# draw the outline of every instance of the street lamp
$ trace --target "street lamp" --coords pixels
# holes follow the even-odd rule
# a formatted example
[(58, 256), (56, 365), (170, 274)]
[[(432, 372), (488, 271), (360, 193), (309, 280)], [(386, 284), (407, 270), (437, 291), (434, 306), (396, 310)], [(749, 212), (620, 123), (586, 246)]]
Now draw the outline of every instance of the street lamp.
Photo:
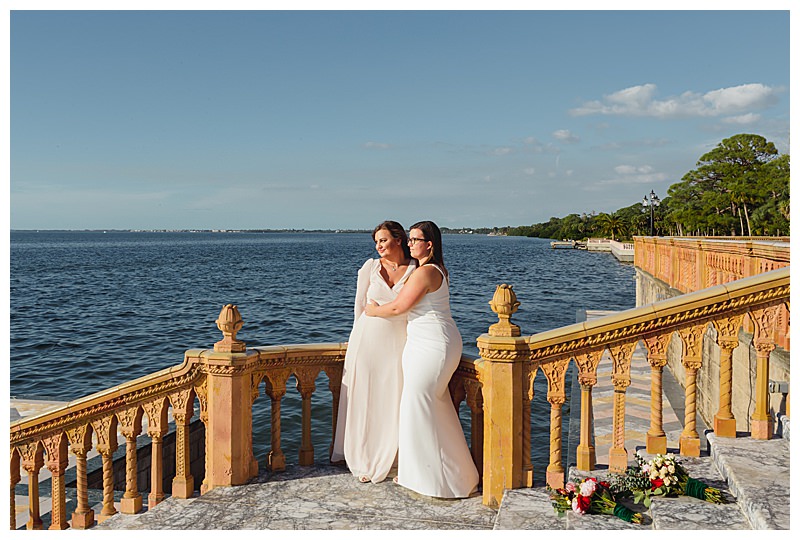
[(654, 236), (654, 207), (660, 205), (660, 200), (658, 196), (657, 196), (652, 189), (651, 192), (643, 198), (642, 204), (644, 208), (650, 207), (650, 236)]

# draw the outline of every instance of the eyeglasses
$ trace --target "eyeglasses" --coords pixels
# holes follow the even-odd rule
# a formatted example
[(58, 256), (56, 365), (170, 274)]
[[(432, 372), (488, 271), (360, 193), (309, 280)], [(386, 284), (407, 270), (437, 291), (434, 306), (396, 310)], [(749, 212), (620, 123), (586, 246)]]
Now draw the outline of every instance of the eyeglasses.
[(419, 242), (426, 242), (427, 240), (423, 238), (419, 238), (409, 237), (407, 243), (412, 246)]

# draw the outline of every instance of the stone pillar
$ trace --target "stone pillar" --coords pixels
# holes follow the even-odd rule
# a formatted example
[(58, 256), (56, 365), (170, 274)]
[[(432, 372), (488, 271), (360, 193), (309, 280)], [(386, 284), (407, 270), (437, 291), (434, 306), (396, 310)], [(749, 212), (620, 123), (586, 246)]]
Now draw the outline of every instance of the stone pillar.
[(113, 457), (114, 453), (118, 447), (117, 436), (117, 430), (118, 422), (116, 416), (112, 414), (111, 415), (99, 418), (92, 421), (93, 429), (98, 441), (97, 450), (102, 457), (103, 481), (103, 506), (98, 518), (98, 522), (102, 523), (107, 518), (117, 513), (114, 502)]
[(326, 367), (325, 370), (328, 377), (328, 385), (332, 398), (332, 423), (331, 442), (329, 446), (329, 459), (332, 456), (337, 426), (339, 403), (341, 387), (341, 383), (343, 374), (343, 363), (337, 363), (336, 365)]
[(15, 493), (16, 485), (21, 481), (20, 468), (20, 456), (14, 447), (11, 447), (10, 454), (10, 530), (16, 530), (16, 516)]
[(49, 529), (54, 530), (63, 530), (69, 527), (66, 515), (66, 496), (64, 474), (68, 464), (68, 448), (66, 436), (62, 432), (47, 438), (43, 440), (47, 455), (47, 467), (51, 473), (51, 480), (52, 484), (51, 495), (52, 504), (51, 515), (51, 524)]
[[(534, 368), (527, 362), (523, 371), (523, 403), (522, 409), (523, 431), (523, 444), (522, 448), (523, 456), (523, 486), (531, 488), (534, 484), (534, 469), (531, 459), (531, 405), (534, 395), (534, 384), (535, 378), (538, 368)], [(481, 424), (481, 434), (483, 434), (483, 427)]]
[(756, 439), (771, 439), (773, 431), (773, 420), (769, 410), (769, 357), (771, 352), (775, 347), (776, 322), (778, 309), (777, 305), (749, 312), (750, 317), (755, 326), (753, 343), (757, 353), (756, 376), (756, 393), (755, 408), (751, 416), (751, 436)]
[(551, 404), (550, 427), (550, 456), (546, 474), (547, 485), (554, 489), (564, 488), (564, 469), (562, 463), (562, 406), (566, 400), (565, 385), (564, 379), (566, 370), (569, 364), (569, 357), (558, 359), (544, 363), (540, 366), (548, 381), (548, 389), (547, 400)]
[(214, 351), (201, 353), (200, 363), (207, 376), (208, 420), (206, 433), (208, 454), (205, 483), (208, 490), (221, 486), (242, 485), (251, 478), (252, 440), (252, 423), (251, 376), (259, 357), (257, 351), (246, 351), (245, 343), (236, 339), (236, 333), (242, 328), (242, 319), (236, 306), (229, 304), (223, 307), (216, 324), (225, 337), (214, 345)]
[(175, 441), (176, 459), (175, 477), (172, 482), (172, 496), (185, 499), (191, 497), (194, 491), (194, 479), (190, 472), (190, 451), (189, 428), (194, 411), (193, 406), (194, 393), (192, 387), (170, 394), (169, 398), (172, 406), (176, 427), (176, 437)]
[(700, 438), (696, 429), (697, 389), (697, 371), (702, 367), (702, 344), (705, 325), (701, 324), (678, 330), (683, 344), (682, 363), (685, 369), (686, 375), (685, 400), (685, 414), (684, 427), (679, 440), (680, 455), (695, 457), (700, 456)]
[(72, 529), (87, 529), (95, 524), (94, 511), (88, 504), (87, 454), (92, 448), (91, 428), (89, 424), (83, 424), (67, 431), (71, 451), (76, 457), (77, 506), (72, 515)]
[(464, 380), (466, 402), (471, 412), (471, 435), (470, 448), (473, 460), (480, 475), (483, 473), (483, 401), (480, 382), (472, 380)]
[(627, 388), (631, 384), (630, 371), (631, 359), (636, 342), (610, 346), (609, 351), (613, 362), (612, 381), (614, 388), (613, 423), (612, 445), (609, 451), (609, 470), (613, 472), (623, 472), (627, 469), (628, 455), (625, 446), (625, 400)]
[(663, 368), (667, 362), (666, 352), (672, 333), (665, 333), (657, 335), (646, 337), (644, 341), (648, 351), (647, 358), (651, 368), (651, 407), (650, 427), (646, 435), (646, 452), (653, 454), (667, 454), (667, 442), (666, 435), (663, 429)]
[(43, 529), (43, 523), (40, 514), (39, 487), (39, 472), (44, 463), (43, 460), (43, 453), (41, 444), (37, 441), (19, 446), (18, 448), (22, 456), (22, 467), (26, 471), (28, 476), (29, 508), (29, 519), (26, 525), (27, 530), (38, 530)]
[(267, 372), (266, 384), (266, 392), (271, 400), (271, 438), (270, 451), (268, 454), (268, 466), (271, 471), (281, 471), (285, 470), (285, 456), (281, 448), (281, 401), (286, 392), (286, 382), (290, 374), (288, 369), (283, 369), (271, 370)]
[(597, 381), (596, 371), (604, 350), (600, 349), (592, 350), (576, 355), (575, 360), (579, 369), (578, 380), (581, 386), (580, 440), (576, 452), (576, 467), (581, 470), (588, 471), (593, 470), (596, 464), (596, 452), (593, 442), (593, 413), (592, 390)]
[(505, 285), (498, 286), (490, 305), (499, 318), (499, 322), (490, 326), (488, 334), (481, 335), (476, 341), (483, 361), (484, 436), (483, 503), (496, 509), (502, 500), (504, 489), (524, 486), (522, 471), (523, 423), (523, 378), (525, 365), (528, 361), (528, 348), (526, 340), (520, 337), (520, 328), (510, 322), (510, 318), (519, 306), (511, 286)]
[(168, 423), (167, 412), (168, 408), (165, 397), (160, 397), (154, 401), (142, 404), (148, 418), (148, 435), (151, 439), (151, 479), (150, 492), (148, 496), (148, 507), (151, 509), (165, 499), (163, 491), (163, 437), (168, 433)]
[(315, 380), (319, 372), (319, 368), (300, 368), (295, 372), (296, 382), (296, 387), (302, 399), (301, 408), (301, 445), (299, 451), (298, 463), (302, 466), (310, 466), (314, 464), (314, 450), (311, 438), (311, 398), (316, 388), (315, 384)]
[(120, 431), (126, 440), (126, 490), (120, 502), (120, 512), (127, 514), (135, 514), (142, 510), (142, 497), (138, 490), (137, 477), (138, 468), (137, 439), (142, 430), (142, 409), (137, 405), (117, 412), (117, 416), (120, 426)]
[(732, 411), (732, 358), (734, 349), (739, 345), (738, 333), (743, 321), (743, 315), (734, 315), (714, 321), (717, 331), (717, 344), (720, 349), (720, 375), (719, 408), (714, 417), (714, 431), (717, 437), (736, 437), (736, 420)]

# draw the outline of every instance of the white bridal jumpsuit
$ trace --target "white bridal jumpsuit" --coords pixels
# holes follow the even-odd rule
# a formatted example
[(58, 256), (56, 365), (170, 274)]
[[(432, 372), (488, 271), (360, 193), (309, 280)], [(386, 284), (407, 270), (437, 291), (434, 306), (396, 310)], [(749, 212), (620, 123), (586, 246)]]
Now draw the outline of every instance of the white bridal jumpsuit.
[(471, 456), (448, 389), (448, 384), (460, 361), (462, 350), (462, 338), (450, 313), (448, 281), (441, 269), (433, 264), (444, 276), (439, 290), (426, 294), (408, 313), (407, 338), (402, 357), (402, 367), (404, 380), (400, 405), (400, 425), (398, 471), (398, 483), (423, 495), (446, 498), (468, 497), (478, 484), (479, 476)]
[(381, 305), (393, 301), (416, 266), (413, 261), (401, 279), (391, 288), (380, 274), (381, 263), (379, 259), (368, 259), (359, 271), (354, 311), (355, 318), (345, 357), (335, 437), (331, 460), (335, 462), (344, 459), (355, 477), (367, 476), (374, 484), (385, 479), (396, 460), (398, 449), (399, 407), (403, 381), (401, 359), (406, 340), (406, 315), (387, 318), (365, 316), (364, 308), (372, 299)]

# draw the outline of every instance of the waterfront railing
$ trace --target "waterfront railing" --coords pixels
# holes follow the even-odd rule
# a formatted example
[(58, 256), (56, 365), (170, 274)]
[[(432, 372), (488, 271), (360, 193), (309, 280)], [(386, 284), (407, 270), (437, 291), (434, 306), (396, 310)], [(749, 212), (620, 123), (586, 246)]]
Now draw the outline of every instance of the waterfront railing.
[[(757, 362), (756, 405), (751, 417), (752, 437), (771, 438), (773, 420), (767, 406), (769, 354), (776, 344), (778, 310), (789, 306), (789, 268), (786, 267), (592, 320), (528, 336), (511, 319), (520, 304), (511, 286), (499, 284), (490, 303), (499, 320), (477, 339), (480, 358), (464, 356), (449, 385), (455, 407), (465, 399), (471, 413), (470, 447), (482, 478), (483, 504), (497, 508), (506, 489), (533, 486), (531, 405), (536, 374), (541, 369), (547, 381), (547, 400), (550, 405), (549, 457), (545, 480), (553, 487), (563, 486), (562, 407), (566, 399), (565, 376), (569, 364), (576, 364), (581, 391), (580, 438), (576, 453), (578, 469), (592, 470), (597, 462), (592, 436), (592, 389), (597, 381), (597, 367), (606, 350), (613, 361), (614, 409), (613, 441), (608, 456), (610, 470), (623, 471), (629, 458), (625, 440), (625, 392), (631, 381), (630, 368), (634, 347), (643, 342), (651, 368), (651, 414), (647, 442), (648, 452), (666, 452), (666, 439), (662, 424), (662, 372), (670, 339), (680, 339), (686, 382), (684, 429), (680, 438), (680, 453), (689, 456), (699, 456), (695, 380), (704, 360), (703, 335), (713, 325), (722, 354), (719, 381), (720, 404), (713, 423), (718, 436), (737, 436), (731, 408), (731, 353), (739, 344), (738, 331), (746, 317), (753, 321)], [(151, 478), (148, 509), (165, 498), (162, 480), (164, 458), (161, 443), (168, 430), (168, 410), (174, 420), (176, 433), (175, 474), (170, 485), (173, 498), (193, 497), (196, 482), (190, 473), (188, 427), (196, 410), (205, 428), (205, 463), (201, 494), (217, 487), (245, 484), (259, 473), (253, 446), (253, 406), (263, 391), (270, 401), (270, 448), (266, 461), (269, 470), (282, 470), (287, 465), (281, 446), (281, 402), (292, 375), (302, 400), (300, 466), (314, 464), (315, 450), (311, 442), (311, 400), (319, 374), (326, 373), (332, 402), (331, 434), (335, 429), (346, 343), (248, 347), (235, 336), (244, 324), (236, 306), (226, 305), (216, 322), (224, 337), (212, 349), (187, 350), (181, 364), (74, 401), (63, 407), (11, 423), (11, 529), (16, 528), (15, 491), (23, 469), (28, 477), (29, 529), (43, 528), (38, 489), (40, 471), (45, 465), (52, 475), (51, 529), (86, 528), (116, 513), (112, 460), (120, 434), (126, 445), (126, 488), (118, 504), (120, 513), (139, 513), (144, 507), (136, 480), (137, 440), (142, 434), (144, 417), (152, 444)], [(86, 455), (94, 446), (103, 458), (103, 502), (97, 520), (89, 504)], [(64, 477), (70, 451), (76, 458), (77, 506), (68, 521)]]

